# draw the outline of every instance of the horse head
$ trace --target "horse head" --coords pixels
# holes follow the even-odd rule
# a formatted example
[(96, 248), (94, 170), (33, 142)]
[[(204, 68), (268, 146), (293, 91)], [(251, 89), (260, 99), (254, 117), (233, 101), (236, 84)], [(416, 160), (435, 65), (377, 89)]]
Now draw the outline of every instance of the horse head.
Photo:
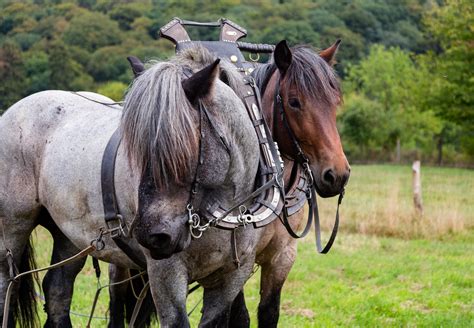
[(266, 79), (266, 91), (263, 98), (265, 104), (273, 104), (273, 112), (266, 111), (268, 121), (273, 123), (273, 130), (274, 138), (278, 143), (283, 154), (297, 160), (299, 150), (295, 143), (299, 144), (303, 154), (309, 161), (309, 165), (313, 174), (318, 193), (323, 197), (328, 197), (336, 195), (342, 191), (350, 176), (350, 168), (342, 147), (339, 134), (336, 125), (336, 110), (342, 99), (341, 91), (338, 80), (331, 66), (340, 43), (339, 39), (334, 45), (318, 54), (308, 47), (304, 46), (297, 46), (290, 49), (285, 41), (281, 41), (275, 48), (273, 59), (274, 63), (269, 65), (270, 70)]
[(249, 172), (255, 176), (259, 158), (254, 151), (258, 146), (255, 138), (251, 133), (244, 139), (235, 134), (253, 130), (250, 123), (242, 125), (242, 114), (245, 110), (241, 101), (230, 88), (218, 80), (219, 68), (218, 60), (194, 73), (190, 65), (183, 65), (184, 59), (177, 59), (173, 62), (156, 64), (145, 70), (139, 62), (129, 59), (136, 77), (126, 96), (122, 125), (125, 144), (131, 162), (141, 173), (141, 180), (138, 192), (138, 208), (134, 228), (134, 234), (140, 244), (149, 250), (152, 259), (163, 259), (183, 250), (190, 244), (191, 238), (189, 223), (193, 214), (199, 215), (216, 203), (227, 205), (252, 189), (254, 179), (244, 179)]

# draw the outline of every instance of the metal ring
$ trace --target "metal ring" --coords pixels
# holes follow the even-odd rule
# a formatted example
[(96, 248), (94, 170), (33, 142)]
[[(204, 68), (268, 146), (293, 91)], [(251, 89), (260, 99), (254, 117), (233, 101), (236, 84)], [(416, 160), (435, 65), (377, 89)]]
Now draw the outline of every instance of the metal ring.
[(193, 231), (195, 230), (194, 228), (190, 226), (190, 234), (191, 234), (193, 238), (198, 239), (202, 236), (203, 232), (202, 230), (198, 229), (197, 228), (198, 233), (197, 234)]
[(96, 251), (100, 251), (104, 249), (105, 247), (105, 243), (102, 239), (102, 237), (98, 237), (97, 239), (93, 240), (92, 239), (91, 245), (95, 247)]
[(253, 53), (249, 53), (249, 59), (254, 62), (256, 62), (260, 59), (260, 55), (261, 54), (257, 53), (255, 58), (252, 57)]

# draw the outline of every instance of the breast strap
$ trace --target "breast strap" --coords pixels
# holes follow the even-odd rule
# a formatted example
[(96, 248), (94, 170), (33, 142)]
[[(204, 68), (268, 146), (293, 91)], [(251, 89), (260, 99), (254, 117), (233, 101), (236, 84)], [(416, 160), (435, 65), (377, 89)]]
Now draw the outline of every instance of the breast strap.
[(111, 137), (106, 147), (102, 158), (101, 171), (101, 178), (102, 198), (104, 210), (104, 217), (107, 228), (110, 232), (112, 239), (119, 248), (137, 265), (142, 268), (146, 268), (146, 260), (142, 252), (137, 253), (131, 245), (133, 239), (128, 236), (129, 229), (127, 227), (123, 217), (120, 213), (115, 190), (115, 167), (116, 159), (122, 136), (120, 128), (118, 128)]

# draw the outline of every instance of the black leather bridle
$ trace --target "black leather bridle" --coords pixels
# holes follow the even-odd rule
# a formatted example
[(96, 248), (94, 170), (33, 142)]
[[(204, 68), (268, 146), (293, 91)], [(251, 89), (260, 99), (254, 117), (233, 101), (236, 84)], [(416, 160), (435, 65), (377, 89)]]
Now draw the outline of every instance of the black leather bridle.
[(308, 202), (309, 208), (307, 221), (304, 230), (299, 234), (293, 230), (288, 220), (289, 216), (286, 207), (283, 208), (281, 220), (290, 235), (294, 238), (302, 238), (307, 235), (311, 227), (314, 218), (315, 225), (316, 245), (317, 251), (322, 254), (326, 254), (331, 248), (335, 240), (338, 231), (339, 221), (339, 207), (344, 196), (344, 188), (339, 195), (334, 225), (329, 240), (323, 249), (321, 242), (321, 234), (319, 213), (317, 203), (317, 193), (316, 191), (314, 177), (309, 164), (309, 159), (304, 152), (299, 143), (288, 121), (285, 111), (282, 97), (280, 93), (281, 76), (275, 88), (273, 112), (273, 127), (275, 133), (277, 126), (277, 119), (279, 116), (291, 141), (294, 151), (295, 156), (294, 160), (297, 164), (302, 166), (309, 183), (306, 192), (306, 197)]

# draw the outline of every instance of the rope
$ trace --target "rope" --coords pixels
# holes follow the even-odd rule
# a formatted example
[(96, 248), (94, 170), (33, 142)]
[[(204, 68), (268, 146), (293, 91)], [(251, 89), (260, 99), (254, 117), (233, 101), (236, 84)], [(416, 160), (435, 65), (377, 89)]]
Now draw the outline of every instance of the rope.
[(199, 300), (194, 306), (188, 313), (188, 315), (187, 313), (188, 317), (190, 317), (197, 307), (203, 300), (203, 298), (202, 296)]
[(140, 308), (141, 308), (143, 301), (145, 298), (150, 286), (149, 283), (149, 281), (147, 281), (140, 293), (134, 308), (130, 322), (129, 327), (133, 328), (135, 326), (135, 322), (138, 316)]
[(21, 277), (31, 274), (60, 267), (87, 255), (94, 251), (96, 249), (93, 245), (89, 245), (89, 246), (78, 253), (62, 261), (56, 263), (49, 266), (28, 271), (18, 274), (10, 280), (5, 298), (5, 302), (4, 306), (2, 327), (7, 327), (12, 289), (13, 284), (18, 282)]
[(76, 95), (93, 102), (110, 107), (117, 105), (122, 106), (123, 106), (124, 101), (116, 102), (111, 102), (109, 103), (103, 102), (86, 97), (86, 96), (74, 91), (71, 91), (69, 92), (75, 95)]
[(89, 319), (86, 327), (88, 327), (89, 328), (94, 314), (98, 299), (102, 290), (109, 287), (118, 285), (127, 282), (144, 275), (145, 273), (146, 275), (146, 271), (143, 271), (133, 276), (120, 281), (101, 286), (96, 290), (96, 292), (92, 306), (91, 311), (89, 315)]
[[(87, 314), (85, 314), (77, 312), (70, 310), (69, 313), (75, 316), (81, 317), (85, 317), (89, 318), (90, 316)], [(38, 299), (44, 303), (46, 303), (45, 296), (40, 293), (36, 291), (35, 290), (35, 295), (37, 299)], [(110, 319), (106, 316), (101, 317), (99, 316), (94, 316), (93, 319), (102, 320), (107, 320)]]
[[(135, 288), (135, 287), (131, 281), (130, 285), (132, 292), (134, 296), (138, 301), (139, 298), (139, 294), (136, 293)], [(128, 270), (127, 269), (128, 277), (131, 278), (131, 272), (132, 271)], [(142, 277), (142, 281), (144, 284), (145, 286), (145, 282), (143, 280), (143, 275)]]

